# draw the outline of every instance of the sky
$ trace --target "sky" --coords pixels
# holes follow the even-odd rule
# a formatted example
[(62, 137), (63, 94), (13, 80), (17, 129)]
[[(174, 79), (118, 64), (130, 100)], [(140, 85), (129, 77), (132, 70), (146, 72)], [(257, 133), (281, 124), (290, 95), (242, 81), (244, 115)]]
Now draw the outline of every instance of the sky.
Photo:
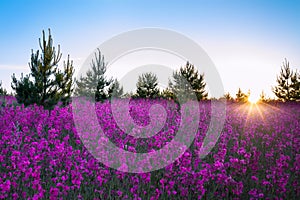
[[(5, 88), (10, 92), (11, 76), (14, 72), (18, 78), (22, 73), (28, 74), (31, 49), (35, 51), (39, 49), (38, 39), (42, 36), (42, 31), (50, 28), (54, 42), (54, 47), (60, 44), (63, 55), (62, 60), (66, 60), (68, 53), (74, 62), (75, 71), (78, 71), (85, 60), (100, 44), (114, 36), (124, 32), (147, 27), (154, 27), (176, 31), (193, 40), (204, 49), (215, 65), (220, 75), (225, 91), (235, 95), (239, 87), (246, 93), (250, 88), (252, 96), (258, 96), (262, 90), (270, 97), (274, 97), (271, 86), (276, 85), (276, 77), (285, 58), (289, 61), (292, 69), (300, 71), (300, 1), (290, 1), (226, 0), (171, 1), (147, 0), (81, 0), (66, 0), (62, 1), (52, 0), (35, 1), (29, 0), (25, 1), (4, 0), (0, 1), (0, 79)], [(120, 75), (116, 69), (113, 74), (117, 79)], [(139, 59), (139, 56), (133, 56), (132, 59)], [(127, 70), (125, 65), (122, 70)]]

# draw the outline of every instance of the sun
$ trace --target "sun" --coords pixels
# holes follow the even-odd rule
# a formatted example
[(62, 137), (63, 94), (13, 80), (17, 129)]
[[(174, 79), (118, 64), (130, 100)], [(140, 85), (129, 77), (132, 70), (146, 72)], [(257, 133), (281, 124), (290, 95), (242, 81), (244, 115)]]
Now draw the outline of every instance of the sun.
[(253, 104), (255, 104), (259, 101), (259, 97), (258, 96), (250, 95), (248, 99), (248, 103), (249, 102)]

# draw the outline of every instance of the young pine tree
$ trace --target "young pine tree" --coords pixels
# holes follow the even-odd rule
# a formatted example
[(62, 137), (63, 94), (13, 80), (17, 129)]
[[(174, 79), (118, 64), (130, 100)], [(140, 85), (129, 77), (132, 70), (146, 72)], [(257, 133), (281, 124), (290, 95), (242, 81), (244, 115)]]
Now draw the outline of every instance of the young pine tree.
[(232, 101), (233, 99), (233, 98), (228, 91), (225, 95), (224, 93), (223, 99), (224, 98), (228, 101)]
[(112, 83), (110, 85), (108, 89), (108, 98), (121, 98), (123, 95), (123, 87), (122, 87), (117, 79), (114, 79)]
[(78, 96), (84, 96), (90, 98), (94, 98), (96, 102), (97, 101), (103, 101), (109, 97), (109, 95), (106, 90), (109, 85), (113, 83), (113, 79), (107, 79), (105, 75), (106, 70), (107, 70), (106, 66), (107, 64), (105, 62), (104, 57), (99, 49), (97, 49), (99, 53), (95, 53), (95, 57), (92, 61), (91, 66), (91, 68), (87, 71), (85, 76), (81, 76), (79, 80), (75, 81), (77, 86), (75, 90), (75, 95)]
[(204, 81), (204, 74), (199, 74), (199, 73), (195, 67), (191, 63), (187, 62), (185, 66), (180, 68), (179, 71), (174, 71), (173, 76), (172, 75), (173, 81), (169, 81), (169, 87), (170, 89), (178, 99), (182, 99), (184, 100), (191, 99), (195, 96), (196, 96), (197, 100), (201, 100), (206, 99), (208, 95), (205, 89), (206, 85)]
[(294, 101), (300, 100), (300, 73), (297, 72), (297, 69), (296, 72), (294, 74), (291, 78), (291, 88), (292, 86), (291, 95)]
[(263, 90), (260, 95), (259, 102), (267, 102), (267, 98), (265, 93)]
[(156, 98), (160, 96), (160, 92), (158, 86), (158, 79), (156, 75), (150, 72), (151, 73), (145, 73), (141, 75), (138, 77), (138, 81), (136, 85), (137, 88), (136, 93), (134, 96), (134, 97), (143, 98)]
[(248, 91), (248, 94), (247, 94), (243, 92), (242, 91), (239, 87), (237, 94), (236, 95), (236, 101), (239, 102), (244, 103), (248, 101), (248, 97), (250, 96), (250, 91)]
[(176, 98), (173, 92), (172, 92), (170, 88), (165, 88), (161, 93), (162, 98), (170, 100), (174, 100)]
[(31, 60), (29, 64), (31, 72), (30, 74), (23, 77), (23, 73), (20, 80), (16, 80), (15, 74), (13, 74), (11, 87), (15, 91), (17, 100), (20, 103), (24, 103), (26, 106), (35, 103), (43, 106), (47, 109), (50, 109), (59, 102), (66, 104), (68, 103), (73, 89), (73, 75), (74, 73), (73, 62), (69, 60), (69, 55), (66, 63), (65, 61), (63, 70), (58, 69), (58, 65), (61, 59), (62, 55), (60, 52), (60, 46), (59, 44), (57, 52), (54, 46), (53, 48), (53, 41), (51, 33), (49, 28), (48, 40), (46, 40), (44, 31), (42, 32), (43, 36), (39, 41), (41, 52), (38, 50), (34, 53), (32, 49)]
[(2, 81), (0, 81), (0, 95), (7, 95), (7, 93), (6, 88), (5, 90), (2, 86)]

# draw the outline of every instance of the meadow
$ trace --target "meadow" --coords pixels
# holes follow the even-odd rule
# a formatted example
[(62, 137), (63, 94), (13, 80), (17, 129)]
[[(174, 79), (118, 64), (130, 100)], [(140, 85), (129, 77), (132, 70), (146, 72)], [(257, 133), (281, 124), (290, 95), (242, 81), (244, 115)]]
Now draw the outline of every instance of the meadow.
[[(15, 104), (11, 99), (1, 103), (0, 114), (0, 199), (134, 199), (283, 199), (300, 199), (300, 103), (250, 104), (227, 103), (225, 124), (216, 144), (206, 157), (202, 159), (198, 156), (201, 150), (201, 146), (209, 125), (211, 114), (210, 101), (200, 102), (199, 119), (199, 126), (193, 143), (176, 161), (161, 169), (143, 173), (127, 173), (106, 166), (100, 162), (87, 150), (94, 145), (95, 153), (100, 140), (89, 126), (86, 137), (80, 137), (76, 129), (73, 118), (72, 104), (66, 107), (57, 107), (53, 110), (49, 111), (35, 105), (27, 107)], [(158, 133), (150, 138), (138, 139), (124, 133), (119, 127), (113, 116), (109, 101), (95, 104), (98, 121), (108, 138), (117, 146), (132, 152), (151, 152), (161, 148), (175, 137), (180, 119), (180, 113), (177, 104), (166, 100), (132, 100), (130, 104), (130, 114), (135, 123), (145, 126), (149, 123), (149, 108), (154, 104), (161, 104), (166, 109), (166, 122)], [(124, 158), (112, 158), (108, 152), (97, 152), (108, 161), (115, 160), (114, 166), (122, 168), (130, 166), (130, 162)], [(135, 166), (149, 169), (149, 163), (156, 165), (154, 160), (142, 166)], [(89, 113), (83, 111), (82, 118), (88, 120)], [(189, 133), (187, 129), (187, 138)]]

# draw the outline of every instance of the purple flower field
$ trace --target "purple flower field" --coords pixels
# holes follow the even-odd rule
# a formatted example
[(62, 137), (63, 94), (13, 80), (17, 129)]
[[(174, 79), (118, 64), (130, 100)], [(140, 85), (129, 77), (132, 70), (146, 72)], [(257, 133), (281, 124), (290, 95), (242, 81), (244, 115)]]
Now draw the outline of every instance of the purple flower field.
[[(113, 158), (115, 154), (97, 150), (97, 144), (101, 143), (103, 138), (97, 137), (95, 127), (87, 127), (85, 135), (79, 135), (76, 129), (73, 118), (72, 105), (62, 108), (57, 107), (50, 112), (38, 106), (24, 107), (7, 100), (0, 108), (0, 199), (154, 199), (300, 199), (300, 103), (256, 104), (246, 104), (228, 103), (226, 110), (226, 121), (222, 132), (216, 144), (210, 153), (204, 158), (200, 159), (201, 146), (209, 125), (211, 116), (210, 101), (200, 102), (200, 110), (189, 110), (189, 112), (199, 112), (200, 119), (197, 133), (194, 141), (188, 150), (174, 162), (159, 170), (142, 173), (127, 173), (121, 171), (131, 166), (132, 162), (123, 157)], [(157, 151), (173, 139), (177, 133), (180, 120), (180, 114), (177, 104), (166, 100), (131, 100), (130, 105), (130, 114), (135, 123), (144, 126), (150, 123), (149, 108), (154, 104), (161, 104), (166, 110), (166, 121), (158, 133), (149, 138), (135, 138), (121, 130), (114, 119), (109, 101), (95, 105), (98, 121), (108, 138), (117, 146), (132, 152), (146, 152)], [(106, 166), (100, 162), (86, 149), (94, 148), (97, 155), (113, 164), (119, 171)], [(134, 167), (150, 170), (156, 161), (149, 158), (149, 162)], [(83, 111), (86, 105), (82, 105), (83, 110), (81, 116), (88, 121), (90, 113)], [(182, 141), (188, 140), (190, 132), (187, 128), (185, 137)], [(118, 103), (122, 104), (122, 99)]]

